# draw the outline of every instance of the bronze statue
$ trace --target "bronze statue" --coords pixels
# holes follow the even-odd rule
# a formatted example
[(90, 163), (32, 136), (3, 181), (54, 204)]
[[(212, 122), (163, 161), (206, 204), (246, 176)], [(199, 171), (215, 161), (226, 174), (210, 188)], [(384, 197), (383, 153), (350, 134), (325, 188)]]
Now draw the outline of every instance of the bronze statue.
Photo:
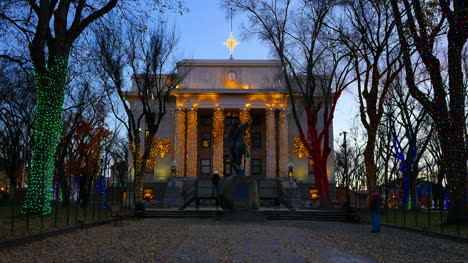
[[(228, 136), (228, 144), (230, 147), (230, 158), (231, 166), (234, 171), (234, 175), (241, 176), (245, 175), (245, 170), (246, 158), (250, 158), (250, 153), (247, 148), (244, 137), (245, 135), (245, 130), (250, 126), (249, 122), (246, 122), (241, 125), (235, 123), (230, 130)], [(243, 157), (244, 159), (244, 166), (245, 167), (241, 168), (241, 163)]]

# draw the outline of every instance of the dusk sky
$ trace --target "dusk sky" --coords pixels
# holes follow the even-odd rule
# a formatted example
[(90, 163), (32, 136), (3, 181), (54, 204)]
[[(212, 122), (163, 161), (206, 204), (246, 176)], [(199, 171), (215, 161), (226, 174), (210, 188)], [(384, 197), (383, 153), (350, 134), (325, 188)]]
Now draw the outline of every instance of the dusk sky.
[[(186, 4), (191, 11), (182, 15), (169, 12), (165, 13), (165, 19), (170, 23), (175, 23), (177, 32), (179, 33), (180, 39), (179, 45), (186, 59), (229, 59), (229, 49), (223, 43), (228, 39), (230, 31), (230, 20), (226, 18), (226, 11), (221, 8), (221, 0), (186, 0)], [(241, 43), (234, 48), (234, 59), (272, 59), (268, 46), (257, 39), (246, 40), (241, 38), (241, 25), (246, 22), (244, 18), (236, 16), (233, 21), (233, 29), (234, 39)], [(336, 140), (340, 131), (349, 129), (352, 120), (358, 111), (357, 102), (354, 97), (355, 92), (354, 88), (344, 92), (337, 106), (334, 121), (334, 139)]]

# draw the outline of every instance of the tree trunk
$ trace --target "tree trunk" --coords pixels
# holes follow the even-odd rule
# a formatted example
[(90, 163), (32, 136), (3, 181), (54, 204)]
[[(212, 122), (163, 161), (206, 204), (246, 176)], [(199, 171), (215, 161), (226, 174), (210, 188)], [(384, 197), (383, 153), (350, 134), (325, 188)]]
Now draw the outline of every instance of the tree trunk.
[(27, 214), (41, 214), (46, 215), (51, 213), (51, 190), (53, 175), (55, 154), (62, 128), (62, 111), (64, 99), (64, 88), (66, 83), (68, 70), (68, 63), (67, 58), (55, 56), (50, 58), (49, 65), (41, 69), (35, 69), (35, 78), (37, 90), (37, 97), (36, 110), (34, 124), (35, 129), (33, 138), (34, 142), (33, 157), (31, 164), (29, 188), (28, 188), (22, 213)]
[(134, 198), (135, 198), (134, 202), (135, 204), (142, 203), (143, 201), (143, 194), (144, 178), (144, 167), (142, 167), (143, 169), (140, 170), (135, 173), (135, 180), (134, 178), (135, 189)]
[(319, 193), (320, 203), (322, 207), (327, 207), (330, 205), (331, 199), (330, 200), (329, 185), (326, 170), (326, 160), (316, 160), (318, 161), (314, 161), (314, 167), (313, 165), (314, 170), (315, 184)]
[[(459, 136), (456, 136), (455, 132), (451, 133), (455, 129), (448, 129), (441, 132), (441, 146), (444, 158), (443, 159), (447, 181), (447, 188), (449, 200), (450, 200), (447, 219), (445, 223), (447, 224), (466, 223), (466, 219), (468, 216), (468, 204), (465, 191), (466, 191), (467, 187), (466, 173), (467, 169), (466, 159), (464, 153), (465, 149), (464, 147), (465, 143), (463, 137)], [(463, 127), (458, 127), (463, 134)]]
[(372, 127), (368, 130), (368, 134), (367, 138), (368, 138), (366, 146), (364, 153), (364, 160), (366, 172), (367, 179), (368, 191), (369, 193), (375, 189), (377, 184), (376, 175), (377, 177), (376, 170), (375, 158), (374, 157), (375, 153), (376, 133), (377, 129)]
[(411, 169), (410, 169), (408, 174), (409, 178), (410, 195), (411, 201), (411, 209), (412, 211), (416, 211), (417, 209), (418, 200), (417, 195), (417, 179), (416, 181), (417, 174), (415, 170)]
[(70, 194), (69, 186), (67, 181), (63, 178), (60, 180), (60, 184), (62, 192), (62, 203), (64, 206), (69, 204)]
[(447, 125), (439, 126), (444, 134), (441, 143), (441, 147), (445, 150), (444, 154), (445, 170), (447, 178), (450, 204), (446, 224), (452, 224), (459, 223), (468, 224), (466, 218), (468, 218), (467, 173), (467, 160), (465, 131), (466, 127), (466, 119), (465, 114), (466, 108), (466, 87), (464, 82), (465, 78), (462, 68), (462, 51), (467, 41), (467, 30), (460, 32), (460, 28), (466, 27), (466, 7), (458, 9), (454, 7), (456, 13), (460, 11), (456, 21), (452, 21), (447, 35), (448, 43), (448, 54), (449, 91), (450, 97), (449, 104), (450, 114), (445, 121)]

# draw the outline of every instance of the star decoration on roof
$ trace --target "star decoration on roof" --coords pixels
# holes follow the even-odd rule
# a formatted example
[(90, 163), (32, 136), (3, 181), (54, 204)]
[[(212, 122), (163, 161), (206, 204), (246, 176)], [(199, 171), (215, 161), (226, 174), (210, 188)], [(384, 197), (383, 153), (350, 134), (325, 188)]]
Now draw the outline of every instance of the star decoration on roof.
[(229, 48), (230, 52), (231, 58), (232, 59), (233, 50), (236, 45), (240, 44), (240, 43), (234, 40), (232, 32), (231, 31), (229, 39), (225, 42), (223, 43)]

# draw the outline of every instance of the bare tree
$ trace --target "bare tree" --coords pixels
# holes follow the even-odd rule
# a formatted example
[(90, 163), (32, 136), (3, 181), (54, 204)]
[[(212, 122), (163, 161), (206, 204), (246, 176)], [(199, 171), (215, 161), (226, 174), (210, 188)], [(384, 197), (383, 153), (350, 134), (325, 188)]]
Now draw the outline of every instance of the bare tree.
[[(343, 90), (352, 82), (350, 53), (344, 51), (325, 26), (325, 22), (332, 17), (339, 1), (291, 1), (287, 0), (263, 1), (235, 0), (225, 2), (225, 8), (247, 14), (250, 23), (246, 34), (258, 36), (262, 40), (269, 44), (273, 52), (280, 62), (282, 66), (284, 84), (289, 91), (292, 114), (299, 132), (300, 138), (313, 161), (314, 175), (322, 205), (326, 205), (330, 200), (326, 164), (331, 151), (330, 144), (330, 132), (336, 104)], [(300, 116), (307, 115), (306, 129), (304, 129)], [(318, 124), (321, 118), (322, 123)]]
[[(96, 117), (96, 111), (103, 109), (98, 106), (105, 103), (106, 96), (99, 91), (93, 90), (89, 82), (83, 79), (82, 83), (78, 83), (74, 89), (70, 89), (70, 94), (68, 95), (69, 101), (63, 115), (63, 129), (57, 149), (55, 159), (55, 189), (61, 189), (63, 204), (67, 205), (70, 199), (70, 194), (71, 184), (70, 186), (71, 177), (69, 169), (66, 169), (66, 164), (73, 156), (73, 151), (76, 146), (74, 142), (74, 136), (77, 130), (82, 123), (84, 116), (88, 116), (87, 121), (92, 122), (92, 119)], [(59, 190), (55, 192), (58, 194)]]
[[(121, 32), (111, 28), (107, 28), (96, 35), (97, 40), (96, 53), (99, 57), (96, 69), (108, 93), (116, 92), (125, 111), (127, 120), (117, 117), (124, 125), (129, 137), (129, 145), (132, 156), (132, 165), (135, 173), (135, 203), (142, 203), (144, 175), (150, 156), (150, 152), (160, 125), (163, 118), (167, 112), (167, 106), (171, 93), (184, 78), (187, 72), (180, 72), (173, 60), (175, 55), (178, 39), (174, 31), (169, 31), (162, 22), (155, 30), (147, 33), (135, 30), (131, 27), (124, 30), (124, 39)], [(127, 93), (124, 78), (125, 70), (129, 70), (133, 74), (134, 89)], [(142, 140), (141, 130), (146, 127), (146, 142)], [(116, 114), (116, 105), (112, 105), (112, 109)], [(129, 103), (130, 99), (134, 100), (133, 106)]]
[(9, 61), (0, 60), (0, 100), (0, 165), (6, 172), (8, 176), (10, 185), (10, 197), (13, 197), (17, 184), (18, 176), (22, 175), (22, 180), (25, 181), (26, 169), (31, 159), (31, 154), (29, 146), (32, 139), (32, 128), (34, 116), (34, 97), (33, 83), (30, 70), (18, 67), (18, 65)]
[[(410, 95), (406, 88), (402, 83), (402, 79), (398, 79), (394, 86), (389, 93), (389, 104), (397, 109), (396, 113), (395, 120), (392, 124), (401, 126), (403, 130), (403, 136), (398, 136), (396, 133), (392, 132), (394, 143), (398, 142), (402, 143), (403, 139), (406, 139), (406, 143), (403, 147), (405, 157), (403, 165), (409, 179), (409, 186), (411, 199), (413, 203), (412, 209), (415, 210), (417, 202), (417, 179), (420, 169), (420, 163), (428, 145), (433, 130), (429, 122), (427, 113)], [(393, 126), (392, 131), (396, 130)], [(428, 130), (424, 129), (429, 126)]]
[(389, 1), (352, 0), (347, 2), (346, 14), (350, 25), (336, 28), (336, 32), (339, 33), (344, 43), (349, 49), (353, 55), (354, 61), (353, 65), (357, 76), (358, 97), (360, 106), (360, 115), (361, 121), (367, 133), (367, 141), (364, 156), (368, 186), (370, 192), (376, 185), (377, 178), (375, 158), (375, 151), (378, 128), (380, 124), (384, 110), (384, 102), (388, 91), (393, 81), (398, 75), (403, 66), (399, 62), (401, 53), (399, 47), (395, 30), (395, 24), (392, 15)]
[[(442, 159), (448, 183), (448, 189), (450, 202), (449, 211), (446, 223), (466, 223), (468, 200), (466, 191), (467, 185), (466, 116), (466, 77), (463, 73), (462, 58), (462, 51), (468, 40), (468, 7), (464, 1), (455, 0), (425, 1), (391, 0), (403, 55), (407, 86), (411, 95), (417, 100), (433, 119), (440, 142), (440, 146), (443, 154)], [(430, 78), (431, 90), (425, 90), (418, 86), (419, 73), (413, 64), (411, 54), (414, 50), (423, 62), (422, 70), (429, 73)], [(446, 43), (446, 54), (438, 54), (434, 52), (438, 40), (444, 26), (448, 28), (444, 35)], [(444, 69), (443, 57), (448, 62), (447, 70)], [(448, 77), (448, 86), (443, 77), (445, 73)]]

